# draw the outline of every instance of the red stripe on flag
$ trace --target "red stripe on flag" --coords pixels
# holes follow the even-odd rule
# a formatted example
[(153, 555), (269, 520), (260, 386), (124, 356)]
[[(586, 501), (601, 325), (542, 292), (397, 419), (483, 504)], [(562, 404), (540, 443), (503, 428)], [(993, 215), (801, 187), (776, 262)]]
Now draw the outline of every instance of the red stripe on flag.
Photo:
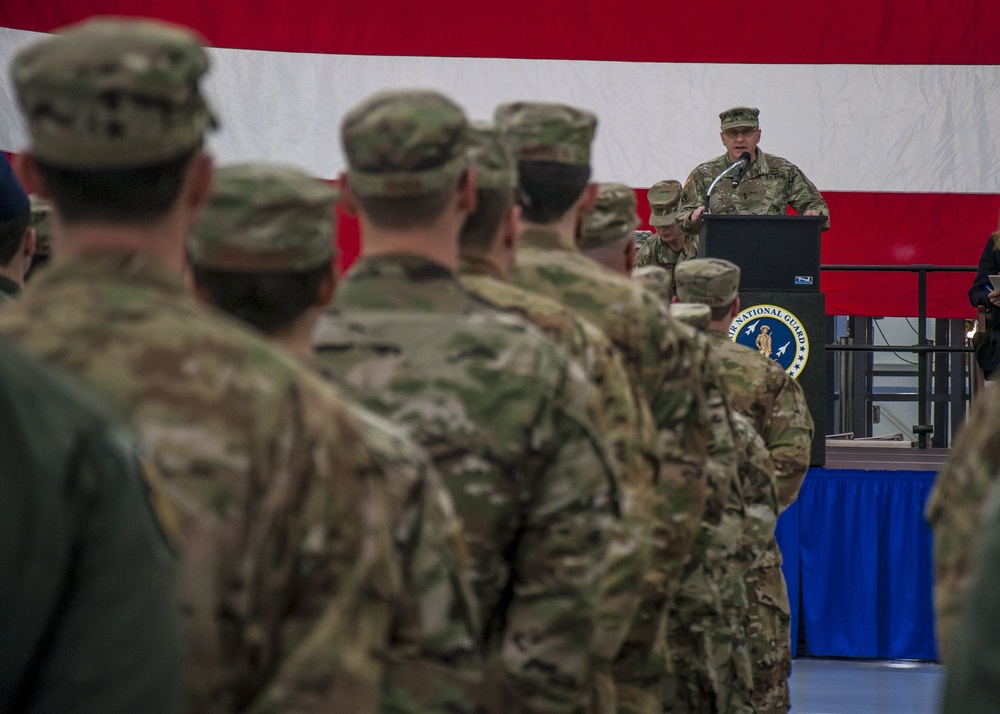
[(45, 32), (99, 13), (157, 17), (197, 28), (216, 46), (279, 51), (347, 54), (525, 58), (670, 62), (873, 64), (1000, 64), (1000, 46), (995, 37), (1000, 21), (1000, 3), (927, 0), (918, 4), (904, 0), (863, 3), (735, 2), (664, 3), (660, 0), (625, 0), (618, 2), (567, 0), (511, 0), (501, 3), (470, 4), (467, 0), (376, 0), (354, 3), (319, 3), (308, 0), (274, 2), (223, 0), (4, 0), (0, 5), (0, 26)]
[[(976, 265), (989, 234), (996, 230), (1000, 196), (986, 195), (829, 193), (824, 194), (831, 209), (832, 228), (822, 235), (822, 264), (895, 265)], [(918, 314), (916, 273), (844, 273), (828, 271), (822, 274), (821, 288), (826, 294), (827, 314), (874, 316), (914, 316)], [(928, 316), (943, 318), (975, 317), (975, 310), (968, 304), (967, 293), (975, 273), (931, 274), (928, 279)], [(339, 228), (340, 266), (347, 269), (358, 255), (359, 241), (357, 222), (342, 215)], [(640, 214), (645, 221), (650, 213), (643, 189), (637, 192)], [(892, 226), (891, 234), (882, 232), (881, 226)]]

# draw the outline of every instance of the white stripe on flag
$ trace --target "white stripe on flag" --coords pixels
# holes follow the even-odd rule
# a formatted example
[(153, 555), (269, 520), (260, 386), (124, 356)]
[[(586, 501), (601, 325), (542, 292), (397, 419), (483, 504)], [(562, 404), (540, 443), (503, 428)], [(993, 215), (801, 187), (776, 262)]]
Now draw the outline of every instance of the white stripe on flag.
[[(719, 110), (745, 103), (761, 108), (762, 149), (795, 161), (822, 190), (864, 192), (988, 193), (1000, 191), (1000, 111), (1000, 66), (663, 64), (592, 61), (448, 58), (304, 54), (225, 49), (212, 49), (214, 64), (206, 87), (225, 127), (209, 143), (221, 162), (261, 159), (296, 164), (325, 179), (334, 177), (343, 165), (337, 135), (343, 112), (378, 89), (396, 87), (436, 87), (456, 99), (473, 118), (489, 118), (498, 102), (520, 99), (564, 102), (591, 109), (600, 119), (594, 157), (595, 177), (642, 187), (664, 178), (684, 179), (693, 166), (723, 152), (716, 129)], [(18, 150), (25, 142), (8, 75), (11, 55), (40, 35), (0, 27), (0, 149)]]

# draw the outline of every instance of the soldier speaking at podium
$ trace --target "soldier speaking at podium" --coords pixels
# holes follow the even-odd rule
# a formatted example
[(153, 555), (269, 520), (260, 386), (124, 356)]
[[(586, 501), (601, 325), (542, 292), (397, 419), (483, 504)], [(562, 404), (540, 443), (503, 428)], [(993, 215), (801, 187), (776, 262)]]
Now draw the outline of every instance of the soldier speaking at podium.
[(789, 205), (802, 215), (824, 215), (823, 230), (829, 229), (829, 210), (819, 191), (797, 166), (783, 158), (766, 154), (758, 149), (761, 133), (758, 120), (759, 109), (749, 107), (734, 107), (721, 113), (721, 137), (726, 153), (695, 168), (683, 187), (677, 212), (677, 224), (684, 233), (698, 235), (709, 190), (715, 180), (726, 172), (726, 177), (716, 183), (710, 194), (709, 212), (719, 214), (781, 215)]

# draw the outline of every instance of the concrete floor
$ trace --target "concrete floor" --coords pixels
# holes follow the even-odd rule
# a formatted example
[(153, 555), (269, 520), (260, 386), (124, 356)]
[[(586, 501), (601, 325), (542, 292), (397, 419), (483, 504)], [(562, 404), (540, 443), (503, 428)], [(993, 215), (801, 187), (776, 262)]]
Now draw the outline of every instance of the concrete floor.
[(792, 714), (937, 714), (944, 672), (941, 665), (907, 661), (871, 661), (800, 658), (794, 661), (791, 681)]

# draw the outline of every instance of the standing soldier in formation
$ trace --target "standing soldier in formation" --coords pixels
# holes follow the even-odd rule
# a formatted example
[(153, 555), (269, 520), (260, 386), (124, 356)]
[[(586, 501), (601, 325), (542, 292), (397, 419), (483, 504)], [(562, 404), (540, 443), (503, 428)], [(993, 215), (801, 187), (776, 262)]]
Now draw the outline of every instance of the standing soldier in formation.
[(636, 399), (618, 351), (600, 330), (558, 302), (508, 283), (508, 274), (515, 261), (517, 220), (520, 210), (515, 201), (517, 167), (506, 141), (496, 126), (475, 123), (470, 134), (470, 162), (476, 171), (477, 189), (476, 209), (465, 222), (460, 235), (460, 280), (466, 289), (501, 309), (509, 310), (538, 327), (582, 365), (599, 395), (602, 422), (597, 427), (608, 437), (619, 478), (622, 513), (627, 531), (619, 537), (610, 552), (615, 561), (608, 566), (607, 586), (601, 598), (601, 617), (594, 650), (601, 664), (598, 676), (598, 711), (616, 711), (614, 683), (605, 666), (618, 655), (634, 615), (648, 559), (648, 537), (653, 481), (657, 463), (652, 417), (645, 402)]
[(0, 338), (0, 517), (0, 687), (0, 711), (21, 713), (102, 714), (109, 712), (147, 712), (151, 714), (175, 714), (181, 710), (183, 680), (180, 635), (175, 599), (176, 552), (169, 538), (176, 534), (176, 516), (163, 500), (153, 473), (143, 472), (132, 437), (77, 387), (25, 355), (4, 338)]
[(695, 168), (689, 176), (683, 188), (677, 213), (677, 221), (681, 231), (690, 235), (698, 235), (706, 205), (707, 192), (715, 178), (745, 153), (750, 155), (750, 163), (744, 170), (742, 181), (734, 188), (731, 180), (724, 179), (716, 184), (711, 196), (710, 211), (715, 214), (784, 215), (789, 205), (802, 215), (823, 217), (822, 230), (829, 229), (829, 209), (817, 188), (798, 167), (785, 159), (765, 153), (757, 148), (761, 137), (758, 118), (759, 109), (750, 107), (735, 107), (720, 113), (722, 142), (726, 149), (726, 153)]
[[(665, 712), (697, 712), (716, 709), (734, 714), (750, 711), (749, 696), (751, 681), (743, 624), (747, 603), (741, 577), (729, 580), (734, 571), (731, 561), (736, 556), (742, 524), (742, 505), (728, 404), (722, 395), (720, 380), (706, 337), (680, 323), (676, 326), (695, 347), (695, 370), (705, 394), (708, 418), (705, 507), (670, 619), (667, 633), (673, 665), (664, 699)], [(578, 244), (583, 254), (623, 277), (630, 276), (634, 249), (631, 233), (637, 221), (635, 192), (621, 183), (601, 183), (593, 207), (584, 215)], [(727, 610), (737, 610), (735, 618)]]
[[(739, 267), (730, 262), (718, 259), (697, 259), (680, 264), (675, 271), (675, 283), (679, 299), (685, 302), (700, 302), (712, 308), (710, 334), (719, 359), (727, 395), (734, 409), (751, 419), (755, 428), (764, 440), (773, 462), (780, 510), (785, 510), (795, 499), (808, 468), (813, 425), (801, 388), (780, 366), (756, 352), (733, 342), (728, 336), (729, 325), (739, 312)], [(758, 712), (766, 714), (786, 712), (791, 704), (787, 682), (791, 669), (790, 610), (785, 583), (780, 567), (781, 555), (773, 538), (770, 547), (752, 569), (748, 595), (751, 614), (749, 636), (751, 660), (754, 665), (754, 704)]]
[(653, 559), (643, 594), (643, 603), (614, 669), (621, 711), (657, 711), (669, 659), (665, 637), (667, 618), (704, 509), (705, 491), (706, 418), (704, 397), (693, 368), (693, 346), (675, 325), (666, 306), (631, 281), (582, 256), (576, 245), (578, 220), (595, 199), (596, 185), (590, 183), (590, 154), (597, 118), (583, 110), (556, 104), (516, 103), (497, 107), (494, 118), (511, 143), (518, 165), (522, 214), (517, 262), (511, 274), (514, 284), (558, 300), (601, 328), (621, 353), (637, 399), (648, 402), (655, 423), (659, 465), (652, 531)]
[[(198, 229), (187, 240), (187, 255), (194, 294), (264, 333), (272, 344), (287, 350), (308, 364), (313, 361), (312, 335), (317, 319), (332, 298), (336, 191), (324, 183), (290, 167), (262, 164), (238, 164), (217, 170), (210, 200)], [(392, 497), (392, 528), (404, 579), (400, 599), (394, 604), (381, 711), (474, 712), (475, 692), (481, 684), (481, 664), (473, 636), (479, 617), (465, 569), (461, 532), (451, 499), (424, 453), (385, 420), (357, 406), (348, 405), (366, 445), (384, 472)]]
[(17, 54), (12, 63), (13, 84), (29, 130), (31, 151), (16, 157), (27, 188), (52, 199), (57, 255), (19, 299), (1, 311), (0, 332), (93, 389), (137, 432), (147, 460), (163, 475), (165, 491), (177, 513), (181, 562), (177, 591), (186, 645), (185, 708), (193, 712), (237, 712), (258, 704), (262, 710), (374, 712), (379, 708), (390, 617), (402, 586), (391, 533), (391, 499), (385, 479), (342, 400), (322, 380), (306, 373), (296, 362), (230, 320), (207, 312), (186, 292), (182, 279), (184, 242), (200, 216), (212, 182), (212, 160), (201, 148), (205, 133), (217, 123), (198, 86), (209, 60), (197, 37), (185, 29), (150, 21), (96, 18), (46, 38)]
[(0, 156), (0, 303), (6, 302), (18, 295), (23, 287), (25, 277), (31, 265), (35, 249), (35, 233), (31, 223), (32, 216), (31, 203), (6, 158)]
[(457, 280), (460, 229), (476, 205), (475, 173), (468, 168), (468, 122), (459, 106), (434, 92), (401, 91), (376, 94), (346, 114), (340, 136), (349, 167), (341, 182), (343, 207), (360, 218), (362, 255), (338, 287), (333, 308), (322, 317), (313, 339), (321, 368), (368, 407), (397, 422), (428, 451), (452, 495), (464, 528), (482, 615), (478, 635), (488, 662), (481, 707), (496, 712), (581, 712), (590, 707), (596, 610), (610, 535), (619, 529), (615, 474), (603, 438), (593, 425), (599, 404), (580, 367), (530, 325), (468, 293)]
[[(635, 262), (637, 268), (648, 266), (660, 266), (672, 275), (676, 264), (698, 257), (698, 237), (684, 234), (677, 225), (676, 215), (681, 193), (681, 184), (671, 179), (655, 183), (649, 190), (647, 195), (651, 211), (649, 222), (656, 232), (640, 249)], [(669, 290), (668, 295), (668, 302), (675, 296), (675, 291)]]

